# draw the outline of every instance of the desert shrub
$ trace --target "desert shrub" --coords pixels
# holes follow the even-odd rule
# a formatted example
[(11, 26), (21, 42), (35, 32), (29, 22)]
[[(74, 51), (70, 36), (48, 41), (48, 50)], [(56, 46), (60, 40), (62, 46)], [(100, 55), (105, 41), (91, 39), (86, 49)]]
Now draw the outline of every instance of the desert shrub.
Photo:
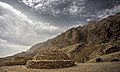
[(102, 59), (101, 58), (97, 58), (96, 61), (97, 62), (102, 62)]
[(111, 62), (119, 62), (120, 60), (120, 59), (115, 59), (111, 60)]

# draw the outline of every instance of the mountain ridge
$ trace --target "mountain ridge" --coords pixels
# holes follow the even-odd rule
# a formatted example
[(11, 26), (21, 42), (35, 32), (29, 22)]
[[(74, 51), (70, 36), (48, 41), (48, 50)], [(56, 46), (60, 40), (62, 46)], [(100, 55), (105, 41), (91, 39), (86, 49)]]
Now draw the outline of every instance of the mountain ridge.
[[(65, 44), (63, 43), (64, 44), (63, 47), (67, 45), (72, 45), (78, 43), (83, 43), (81, 42), (86, 43), (90, 43), (90, 41), (94, 42), (94, 40), (91, 40), (94, 38), (90, 38), (94, 36), (95, 35), (90, 35), (90, 33), (95, 33), (97, 30), (98, 32), (101, 30), (99, 29), (98, 30), (96, 29), (101, 27), (103, 26), (103, 28), (106, 33), (105, 37), (106, 36), (108, 36), (104, 38), (103, 36), (103, 41), (107, 41), (107, 37), (108, 37), (108, 41), (111, 37), (111, 36), (115, 37), (111, 34), (113, 33), (110, 33), (110, 28), (115, 27), (118, 29), (116, 31), (120, 32), (119, 31), (119, 23), (115, 25), (111, 24), (105, 24), (106, 23), (108, 23), (104, 21), (110, 21), (110, 22), (114, 21), (119, 22), (119, 21), (116, 21), (119, 20), (120, 19), (116, 19), (114, 16), (110, 16), (110, 17), (104, 19), (100, 21), (93, 22), (89, 22), (91, 23), (82, 27), (80, 26), (76, 28), (72, 28), (68, 30), (64, 33), (61, 34), (54, 38), (47, 41), (46, 42), (47, 43), (49, 43), (45, 45), (50, 45), (49, 41), (50, 42), (51, 40), (51, 43), (56, 44), (56, 43), (59, 44), (60, 43), (60, 46), (57, 46), (61, 48), (62, 47), (62, 42), (66, 42), (68, 44)], [(119, 16), (119, 12), (117, 15), (116, 13), (116, 17), (118, 14), (118, 18), (120, 18)], [(44, 43), (46, 43), (44, 42), (42, 43), (40, 43), (40, 45)], [(101, 33), (98, 34), (98, 38), (99, 36)], [(62, 40), (63, 40), (61, 43), (59, 42)], [(99, 41), (100, 40), (99, 38), (98, 40)], [(99, 24), (102, 23), (103, 23), (103, 24)], [(111, 26), (109, 25), (113, 25)], [(113, 32), (115, 32), (114, 30)], [(118, 36), (117, 38), (119, 38)], [(29, 49), (28, 51), (30, 51)], [(103, 34), (104, 36), (104, 33)], [(64, 38), (61, 38), (62, 37)], [(86, 37), (88, 38), (85, 38)], [(96, 40), (98, 39), (95, 39)]]
[[(120, 19), (120, 13), (117, 14), (112, 16), (110, 16), (104, 19), (99, 21), (95, 21), (91, 22), (87, 25), (81, 27), (81, 26), (74, 28), (72, 28), (63, 33), (61, 33), (61, 34), (57, 36), (52, 39), (49, 39), (48, 41), (41, 43), (39, 43), (31, 47), (27, 52), (35, 53), (35, 54), (39, 51), (46, 48), (50, 48), (55, 46), (64, 51), (72, 57), (72, 59), (76, 61), (77, 62), (85, 62), (92, 58), (96, 58), (94, 57), (104, 55), (104, 49), (110, 49), (106, 47), (110, 46), (108, 45), (112, 46), (110, 48), (111, 50), (113, 46), (113, 48), (112, 52), (117, 52), (115, 51), (114, 51), (114, 47), (118, 51), (120, 50), (119, 46), (120, 34), (120, 26), (119, 21), (120, 23), (119, 17)], [(87, 49), (91, 49), (93, 50), (89, 50), (91, 51), (87, 53)], [(94, 51), (98, 52), (97, 54), (93, 52), (96, 52)], [(99, 53), (99, 49), (101, 50)], [(76, 45), (77, 43), (77, 47)]]
[[(72, 28), (61, 34), (57, 36), (52, 39), (47, 40), (46, 42), (40, 43), (37, 44), (31, 47), (28, 51), (18, 54), (14, 55), (13, 58), (16, 57), (29, 57), (33, 58), (38, 52), (45, 49), (49, 49), (53, 47), (54, 49), (54, 47), (58, 48), (62, 50), (69, 55), (69, 57), (75, 61), (76, 62), (86, 62), (97, 57), (102, 56), (113, 53), (114, 54), (115, 52), (115, 54), (113, 57), (109, 57), (112, 59), (110, 60), (105, 59), (105, 61), (113, 61), (115, 56), (119, 59), (118, 60), (120, 59), (119, 55), (116, 55), (116, 51), (117, 52), (119, 52), (120, 50), (120, 13), (115, 14), (117, 15), (113, 15), (103, 19), (99, 21), (97, 21), (89, 22), (89, 24), (84, 26), (80, 26), (75, 28)], [(104, 57), (99, 57), (102, 58)]]

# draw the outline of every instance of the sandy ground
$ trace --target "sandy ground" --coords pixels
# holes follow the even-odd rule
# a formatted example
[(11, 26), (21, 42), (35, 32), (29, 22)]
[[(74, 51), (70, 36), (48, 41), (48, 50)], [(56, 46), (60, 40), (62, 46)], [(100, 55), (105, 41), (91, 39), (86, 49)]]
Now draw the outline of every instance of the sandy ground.
[(70, 67), (66, 68), (52, 69), (29, 69), (24, 66), (10, 66), (0, 67), (3, 69), (7, 71), (8, 72), (120, 72), (120, 62), (109, 62), (105, 63), (81, 63), (77, 64), (77, 66)]

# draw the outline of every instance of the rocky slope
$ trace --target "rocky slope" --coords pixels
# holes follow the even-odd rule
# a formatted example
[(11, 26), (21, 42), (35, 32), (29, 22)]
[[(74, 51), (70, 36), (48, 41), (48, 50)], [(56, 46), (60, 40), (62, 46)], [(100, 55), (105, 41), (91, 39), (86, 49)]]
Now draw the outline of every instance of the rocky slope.
[(37, 52), (37, 51), (42, 49), (51, 47), (55, 46), (63, 50), (71, 56), (69, 57), (72, 57), (75, 61), (80, 62), (84, 62), (89, 60), (90, 59), (94, 58), (98, 56), (109, 54), (115, 52), (120, 51), (120, 13), (117, 14), (113, 16), (110, 16), (102, 20), (98, 21), (90, 22), (89, 24), (82, 27), (80, 26), (76, 28), (72, 28), (63, 33), (56, 37), (45, 42), (41, 43), (35, 45), (26, 52)]
[(101, 21), (91, 22), (89, 24), (82, 27), (80, 26), (76, 28), (72, 28), (63, 33), (56, 37), (45, 42), (34, 45), (29, 51), (28, 49), (28, 53), (30, 50), (30, 52), (36, 49), (36, 50), (44, 47), (52, 46), (56, 46), (62, 48), (67, 46), (76, 44), (78, 43), (91, 44), (95, 43), (96, 44), (109, 42), (119, 40), (120, 38), (120, 23), (119, 25), (120, 19), (119, 20), (120, 16), (120, 13), (117, 14), (113, 16), (109, 16), (109, 17), (102, 20)]
[[(76, 28), (72, 28), (61, 34), (54, 38), (42, 43), (39, 43), (33, 46), (26, 52), (19, 54), (14, 55), (15, 57), (18, 56), (26, 56), (33, 57), (38, 51), (43, 50), (47, 48), (56, 47), (62, 50), (68, 54), (71, 58), (77, 62), (86, 62), (94, 58), (105, 55), (109, 54), (114, 54), (114, 57), (117, 56), (116, 58), (119, 59), (120, 43), (120, 13), (117, 14), (112, 16), (110, 16), (99, 21), (90, 22), (89, 24), (81, 27), (82, 26), (80, 26)], [(110, 60), (106, 59), (103, 61), (112, 61), (112, 57), (108, 57), (109, 59)], [(118, 52), (117, 54), (115, 54), (113, 53)], [(112, 55), (107, 55), (110, 56)]]

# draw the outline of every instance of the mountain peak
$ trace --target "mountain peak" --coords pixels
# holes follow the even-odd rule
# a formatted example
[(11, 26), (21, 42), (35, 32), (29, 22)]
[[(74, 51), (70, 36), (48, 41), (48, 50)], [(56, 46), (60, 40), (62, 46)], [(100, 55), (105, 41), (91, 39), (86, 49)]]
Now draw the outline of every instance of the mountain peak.
[[(91, 22), (89, 24), (82, 27), (80, 26), (76, 28), (72, 28), (54, 38), (40, 44), (40, 48), (39, 46), (38, 49), (44, 48), (45, 46), (45, 48), (51, 46), (56, 46), (61, 48), (71, 45), (79, 43), (86, 43), (84, 44), (93, 43), (105, 43), (110, 41), (119, 40), (119, 33), (120, 23), (119, 25), (120, 19), (119, 21), (120, 17), (120, 13), (117, 14), (112, 16), (110, 16), (104, 19), (99, 21)], [(34, 45), (30, 50), (27, 51), (31, 51), (31, 49), (34, 49)]]

